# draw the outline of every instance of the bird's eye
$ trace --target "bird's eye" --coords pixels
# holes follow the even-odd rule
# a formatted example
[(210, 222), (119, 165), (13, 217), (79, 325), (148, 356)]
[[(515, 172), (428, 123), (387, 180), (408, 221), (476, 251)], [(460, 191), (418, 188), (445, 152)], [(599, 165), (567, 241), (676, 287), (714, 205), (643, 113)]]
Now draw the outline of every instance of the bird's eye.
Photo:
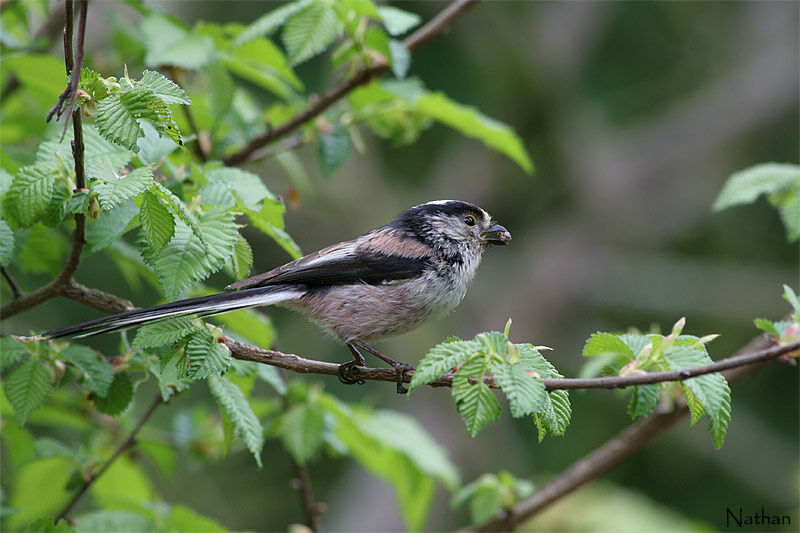
[(474, 217), (470, 215), (468, 215), (464, 217), (463, 222), (469, 226), (474, 226), (476, 221)]

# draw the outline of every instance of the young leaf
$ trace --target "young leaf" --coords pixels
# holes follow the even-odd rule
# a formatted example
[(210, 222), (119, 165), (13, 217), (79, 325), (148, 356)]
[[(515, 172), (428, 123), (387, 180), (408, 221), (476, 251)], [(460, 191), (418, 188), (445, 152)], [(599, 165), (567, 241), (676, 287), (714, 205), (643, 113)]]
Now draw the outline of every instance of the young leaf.
[(174, 235), (175, 227), (175, 221), (172, 214), (165, 204), (156, 194), (151, 191), (146, 191), (143, 196), (139, 215), (141, 224), (141, 232), (152, 253), (158, 254)]
[(317, 404), (304, 403), (293, 406), (284, 416), (281, 437), (284, 444), (299, 465), (305, 465), (322, 444), (325, 427), (324, 413)]
[(392, 71), (398, 79), (402, 79), (406, 77), (411, 63), (411, 54), (402, 42), (394, 39), (389, 39), (388, 44), (391, 59), (391, 65)]
[(119, 178), (106, 181), (95, 184), (93, 188), (97, 194), (103, 209), (108, 210), (120, 204), (125, 201), (134, 197), (149, 189), (153, 183), (153, 170), (148, 166), (138, 168), (134, 170), (127, 175)]
[(467, 427), (470, 437), (474, 437), (488, 424), (498, 418), (501, 408), (497, 399), (489, 387), (483, 380), (489, 366), (489, 357), (480, 354), (473, 357), (462, 365), (453, 377), (452, 394), (456, 400), (456, 405)]
[(733, 206), (752, 203), (762, 194), (770, 194), (783, 191), (800, 181), (800, 167), (792, 164), (765, 163), (756, 165), (733, 174), (728, 178), (713, 205), (713, 211), (719, 211)]
[(284, 26), (282, 36), (291, 64), (296, 65), (318, 54), (327, 48), (335, 39), (338, 33), (339, 25), (335, 10), (328, 3), (321, 0), (316, 0), (289, 18)]
[[(721, 448), (731, 416), (730, 391), (727, 381), (720, 373), (712, 373), (689, 379), (681, 382), (682, 387), (689, 390), (702, 407), (709, 420), (709, 429), (715, 448)], [(665, 351), (664, 356), (670, 370), (677, 370), (710, 364), (711, 360), (703, 351), (683, 346), (676, 346)], [(684, 390), (694, 421), (702, 415), (696, 407), (696, 403), (692, 403)]]
[(421, 19), (418, 15), (392, 6), (380, 6), (377, 10), (386, 28), (390, 35), (395, 36), (401, 35), (418, 25)]
[(234, 197), (240, 201), (247, 207), (254, 208), (260, 202), (266, 198), (275, 200), (275, 196), (269, 191), (261, 180), (258, 175), (237, 168), (227, 167), (220, 167), (209, 170), (205, 170), (204, 174), (211, 184), (221, 184), (233, 193)]
[(636, 354), (616, 335), (610, 333), (600, 332), (591, 335), (584, 345), (583, 352), (583, 356), (587, 357), (591, 357), (600, 355), (611, 354), (622, 356), (628, 361), (632, 361)]
[(150, 109), (150, 104), (155, 97), (150, 91), (144, 88), (134, 88), (118, 94), (112, 94), (97, 103), (96, 124), (101, 133), (109, 139), (133, 151), (138, 149), (136, 142), (139, 137), (143, 136), (143, 132), (137, 122), (138, 119), (145, 118), (154, 122), (156, 118)]
[(10, 228), (6, 220), (0, 219), (0, 266), (6, 267), (13, 262), (15, 253), (15, 244), (14, 233)]
[(190, 337), (186, 348), (186, 352), (189, 360), (189, 375), (194, 379), (203, 379), (211, 376), (224, 374), (231, 365), (231, 358), (229, 349), (224, 344), (217, 342), (213, 335), (206, 330), (202, 330), (195, 333)]
[(335, 172), (346, 160), (350, 153), (351, 149), (351, 141), (349, 133), (341, 124), (336, 123), (330, 133), (319, 135), (317, 152), (323, 173), (326, 177), (332, 176)]
[(783, 286), (784, 292), (783, 297), (786, 301), (790, 303), (796, 316), (800, 317), (800, 299), (789, 285), (784, 284)]
[(191, 105), (191, 101), (184, 90), (171, 80), (156, 71), (145, 70), (141, 79), (136, 83), (149, 89), (159, 98), (164, 102), (168, 104), (176, 104)]
[(497, 365), (495, 375), (497, 381), (508, 399), (512, 416), (519, 418), (531, 414), (540, 409), (546, 395), (545, 388), (543, 382), (532, 375), (535, 371), (532, 366), (524, 360), (511, 365)]
[(200, 68), (206, 64), (212, 59), (214, 51), (214, 43), (210, 36), (191, 33), (177, 25), (162, 15), (154, 13), (142, 19), (140, 29), (143, 34), (147, 53), (145, 59), (146, 65), (153, 67), (164, 65), (171, 65), (191, 70)]
[(112, 365), (99, 356), (95, 351), (88, 347), (79, 345), (71, 345), (60, 354), (76, 367), (80, 373), (80, 379), (83, 385), (95, 394), (104, 398), (108, 393), (109, 387), (114, 379), (114, 371)]
[(51, 383), (51, 375), (42, 362), (32, 357), (10, 372), (4, 383), (4, 388), (6, 396), (13, 408), (19, 425), (23, 426), (34, 411), (43, 405), (52, 388)]
[(4, 372), (19, 361), (29, 353), (27, 345), (16, 339), (9, 337), (0, 337), (0, 371)]
[(155, 348), (163, 346), (170, 346), (183, 340), (191, 334), (204, 331), (197, 323), (197, 320), (189, 317), (178, 317), (167, 320), (141, 326), (138, 330), (132, 344), (136, 348), (140, 349)]
[(21, 168), (16, 174), (5, 199), (5, 207), (11, 209), (15, 221), (22, 227), (30, 227), (39, 220), (44, 213), (52, 197), (56, 171), (54, 168), (44, 165), (35, 165)]
[(207, 380), (210, 392), (217, 400), (220, 407), (228, 416), (248, 449), (253, 455), (259, 467), (262, 465), (260, 456), (264, 441), (263, 431), (260, 422), (253, 412), (248, 400), (237, 386), (224, 376), (211, 375)]
[(120, 414), (127, 408), (131, 401), (133, 396), (133, 383), (127, 372), (122, 372), (115, 375), (108, 389), (106, 396), (93, 395), (92, 399), (98, 412), (114, 416)]
[(135, 217), (139, 211), (134, 201), (130, 200), (107, 211), (101, 212), (98, 218), (89, 224), (86, 235), (87, 245), (85, 253), (88, 255), (103, 249), (110, 245), (124, 234), (128, 229), (130, 223)]
[(170, 207), (174, 214), (190, 228), (193, 233), (202, 237), (198, 221), (194, 215), (187, 207), (184, 202), (159, 182), (153, 182), (153, 187), (149, 190), (165, 201), (167, 206)]
[(628, 412), (632, 419), (650, 414), (658, 402), (660, 389), (659, 384), (650, 384), (646, 385), (641, 385), (632, 387), (632, 394), (630, 402), (628, 406)]
[(409, 392), (418, 387), (432, 382), (438, 379), (459, 363), (474, 355), (480, 349), (480, 345), (475, 341), (465, 341), (458, 340), (442, 343), (435, 346), (427, 353), (417, 366), (409, 386)]
[(258, 37), (268, 36), (275, 32), (290, 17), (303, 9), (316, 0), (298, 0), (287, 4), (266, 13), (249, 24), (234, 42), (233, 46), (237, 47), (249, 41)]
[(488, 146), (504, 154), (513, 160), (527, 173), (532, 173), (533, 165), (518, 135), (508, 126), (484, 115), (477, 109), (459, 104), (451, 100), (442, 92), (426, 94), (418, 98), (416, 104), (418, 112), (426, 116), (434, 119), (458, 131), (466, 136), (476, 138), (484, 142)]

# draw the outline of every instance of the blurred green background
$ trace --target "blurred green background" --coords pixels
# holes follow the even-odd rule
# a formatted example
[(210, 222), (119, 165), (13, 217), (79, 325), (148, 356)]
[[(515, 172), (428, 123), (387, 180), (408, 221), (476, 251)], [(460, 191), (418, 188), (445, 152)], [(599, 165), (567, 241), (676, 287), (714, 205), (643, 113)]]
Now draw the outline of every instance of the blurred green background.
[[(331, 179), (321, 177), (313, 147), (298, 149), (311, 183), (287, 215), (286, 228), (306, 253), (365, 232), (410, 206), (434, 199), (456, 198), (480, 204), (514, 234), (512, 246), (490, 250), (465, 301), (452, 316), (376, 346), (394, 357), (413, 363), (448, 334), (468, 338), (481, 331), (500, 330), (511, 316), (513, 340), (554, 347), (546, 356), (567, 376), (578, 375), (583, 341), (596, 330), (668, 328), (678, 317), (687, 316), (687, 334), (722, 333), (710, 346), (712, 358), (725, 358), (757, 334), (753, 317), (778, 318), (789, 311), (781, 296), (783, 282), (798, 288), (798, 245), (788, 245), (777, 213), (764, 202), (715, 214), (710, 207), (728, 174), (760, 162), (799, 162), (798, 2), (487, 2), (478, 4), (447, 33), (413, 54), (410, 74), (424, 79), (427, 85), (514, 127), (536, 163), (536, 175), (528, 176), (505, 157), (438, 125), (425, 132), (416, 144), (399, 148), (365, 133), (367, 152), (353, 155)], [(798, 522), (799, 424), (797, 368), (775, 363), (733, 387), (733, 416), (724, 448), (715, 452), (702, 419), (694, 430), (686, 420), (614, 470), (602, 481), (545, 513), (529, 528), (568, 529), (724, 529), (725, 507), (791, 515), (794, 529)], [(347, 388), (333, 378), (301, 378), (318, 381), (338, 397), (410, 413), (444, 446), (467, 482), (483, 472), (505, 469), (541, 484), (630, 424), (623, 392), (585, 391), (572, 393), (573, 421), (565, 436), (537, 444), (534, 424), (502, 414), (500, 421), (470, 441), (447, 390), (422, 390), (408, 398), (395, 395), (392, 386), (375, 382)], [(234, 529), (271, 530), (302, 519), (299, 499), (289, 485), (292, 472), (282, 447), (269, 440), (260, 472), (245, 452), (209, 466), (185, 454), (173, 479), (155, 478), (167, 501), (186, 504)], [(329, 530), (386, 531), (402, 529), (390, 487), (347, 460), (325, 460), (310, 465), (317, 497), (329, 505), (322, 524)], [(332, 361), (345, 361), (350, 354), (295, 314), (274, 310), (280, 350)], [(246, 23), (276, 4), (260, 2), (169, 2), (160, 5), (189, 24), (199, 19)], [(124, 59), (113, 55), (108, 15), (137, 19), (123, 3), (97, 2), (91, 4), (87, 42), (98, 69), (115, 72)], [(39, 331), (98, 316), (94, 311), (62, 299), (7, 321), (4, 331)], [(131, 291), (107, 259), (92, 257), (78, 270), (78, 281), (125, 296), (141, 306), (157, 302), (153, 291)], [(176, 427), (199, 405), (212, 405), (204, 387), (195, 387), (155, 415), (155, 427)], [(440, 488), (427, 528), (441, 531), (466, 523), (466, 512), (449, 510), (447, 493)], [(322, 91), (335, 81), (324, 56), (301, 66), (297, 71), (312, 90)], [(257, 268), (265, 271), (289, 259), (277, 246), (252, 232)], [(277, 163), (251, 165), (274, 193), (287, 196), (291, 183)], [(428, 19), (445, 6), (440, 2), (404, 2), (397, 4)], [(48, 280), (44, 277), (19, 280), (27, 291)]]

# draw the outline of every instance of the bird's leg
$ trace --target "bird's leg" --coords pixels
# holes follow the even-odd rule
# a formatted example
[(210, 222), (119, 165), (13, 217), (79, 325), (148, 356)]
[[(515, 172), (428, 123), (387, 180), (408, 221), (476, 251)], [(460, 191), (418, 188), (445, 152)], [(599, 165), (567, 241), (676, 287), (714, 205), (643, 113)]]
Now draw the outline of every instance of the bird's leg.
[(365, 359), (352, 343), (347, 343), (347, 347), (351, 352), (353, 356), (353, 360), (347, 362), (339, 365), (338, 372), (338, 376), (340, 381), (345, 384), (357, 384), (361, 385), (365, 384), (365, 380), (356, 378), (353, 373), (353, 367), (358, 366), (365, 366), (366, 364)]
[(396, 372), (397, 394), (404, 394), (408, 392), (404, 385), (404, 373), (408, 370), (414, 370), (414, 366), (397, 361), (373, 348), (359, 340), (355, 340), (350, 343), (356, 346), (363, 349), (382, 360), (394, 368)]

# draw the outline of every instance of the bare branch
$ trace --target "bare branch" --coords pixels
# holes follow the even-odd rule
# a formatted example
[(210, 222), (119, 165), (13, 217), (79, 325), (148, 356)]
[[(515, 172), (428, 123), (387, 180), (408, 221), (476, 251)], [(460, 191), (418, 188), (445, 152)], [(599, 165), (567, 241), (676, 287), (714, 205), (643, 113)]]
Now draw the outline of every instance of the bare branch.
[[(470, 533), (474, 531), (510, 531), (516, 528), (523, 522), (552, 503), (590, 481), (603, 475), (625, 459), (642, 448), (656, 437), (671, 427), (689, 412), (684, 400), (680, 400), (672, 410), (657, 412), (627, 427), (614, 437), (576, 462), (525, 500), (517, 504), (504, 516), (486, 523), (476, 529), (466, 528), (460, 533)], [(751, 354), (768, 352), (772, 348), (764, 335), (753, 340), (730, 359), (736, 359)], [(763, 365), (767, 361), (760, 361), (757, 366), (753, 364), (728, 370), (722, 374), (732, 383)]]
[(157, 408), (164, 403), (160, 394), (157, 394), (149, 406), (140, 417), (126, 440), (119, 445), (106, 463), (97, 471), (92, 473), (88, 476), (69, 502), (56, 517), (54, 523), (66, 518), (68, 514), (74, 506), (96, 480), (101, 477), (116, 460), (127, 450), (136, 445), (136, 436), (145, 423)]
[(14, 279), (5, 267), (0, 267), (0, 272), (6, 280), (12, 292), (13, 299), (16, 300), (22, 297), (22, 294), (15, 280)]
[[(374, 77), (388, 70), (389, 66), (385, 61), (381, 61), (361, 70), (356, 74), (330, 89), (317, 99), (312, 99), (308, 107), (283, 124), (266, 132), (253, 140), (240, 150), (223, 159), (224, 164), (230, 166), (240, 164), (249, 160), (253, 152), (275, 140), (281, 138), (320, 114), (333, 104), (361, 85), (366, 83)], [(475, 4), (478, 0), (455, 0), (434, 18), (406, 39), (403, 43), (410, 52), (414, 51), (445, 31), (455, 19), (461, 15), (470, 7)]]
[[(51, 109), (46, 118), (48, 123), (55, 114), (58, 121), (64, 112), (63, 106), (67, 97), (71, 98), (67, 112), (67, 117), (73, 114), (74, 105), (77, 97), (77, 88), (83, 63), (86, 20), (88, 8), (88, 0), (79, 0), (79, 13), (77, 47), (75, 59), (73, 59), (72, 41), (73, 35), (72, 27), (73, 19), (73, 8), (74, 0), (66, 0), (66, 19), (64, 33), (64, 50), (67, 72), (71, 77), (67, 87), (60, 96), (55, 106)], [(62, 136), (62, 140), (65, 135), (69, 120), (66, 120)]]

